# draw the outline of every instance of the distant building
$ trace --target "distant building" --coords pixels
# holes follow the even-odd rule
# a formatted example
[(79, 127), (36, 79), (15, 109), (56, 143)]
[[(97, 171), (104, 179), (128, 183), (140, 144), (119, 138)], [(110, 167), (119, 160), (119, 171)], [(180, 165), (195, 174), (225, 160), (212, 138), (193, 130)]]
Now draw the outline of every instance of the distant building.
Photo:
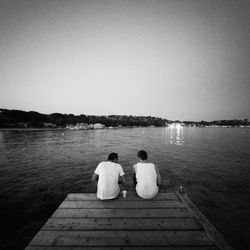
[(100, 123), (96, 123), (95, 125), (94, 123), (94, 129), (101, 129), (105, 128), (105, 125), (104, 125)]
[(51, 128), (55, 128), (56, 126), (56, 124), (45, 122), (43, 124), (44, 127)]

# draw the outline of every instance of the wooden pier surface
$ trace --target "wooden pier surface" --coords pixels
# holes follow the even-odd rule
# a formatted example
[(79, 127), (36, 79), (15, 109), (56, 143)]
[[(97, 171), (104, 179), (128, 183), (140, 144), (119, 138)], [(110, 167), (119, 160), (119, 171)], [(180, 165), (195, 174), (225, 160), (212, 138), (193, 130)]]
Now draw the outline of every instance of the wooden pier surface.
[(91, 193), (79, 194), (69, 194), (52, 216), (32, 240), (26, 249), (31, 250), (39, 250), (46, 249), (50, 250), (65, 249), (99, 249), (162, 249), (203, 249), (232, 249), (223, 238), (188, 198), (186, 195), (180, 195), (177, 193), (160, 193), (156, 198), (148, 200), (141, 199), (133, 192), (128, 192), (126, 199), (121, 197), (114, 200), (101, 201), (96, 198), (96, 194)]

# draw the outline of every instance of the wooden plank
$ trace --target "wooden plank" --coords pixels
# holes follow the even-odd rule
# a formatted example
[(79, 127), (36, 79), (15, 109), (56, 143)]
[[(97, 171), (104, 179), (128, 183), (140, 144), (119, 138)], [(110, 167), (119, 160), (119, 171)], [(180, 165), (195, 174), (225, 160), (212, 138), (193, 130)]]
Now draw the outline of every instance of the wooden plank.
[(68, 246), (53, 247), (47, 246), (29, 246), (25, 249), (28, 250), (82, 250), (80, 249), (87, 250), (218, 250), (218, 248), (214, 246), (190, 246), (192, 247), (184, 246), (177, 247), (167, 246), (157, 246), (149, 247), (145, 246), (141, 247), (137, 246), (138, 247), (126, 247), (122, 246), (114, 247), (100, 247), (80, 246), (81, 247), (74, 246), (76, 247)]
[[(72, 193), (68, 195), (65, 200), (100, 200), (96, 197), (96, 193)], [(149, 200), (179, 200), (178, 196), (174, 193), (159, 193), (157, 196)], [(134, 192), (136, 191), (128, 191), (127, 194), (126, 200), (146, 200), (141, 198)], [(124, 199), (121, 194), (118, 198), (119, 199)]]
[[(177, 193), (160, 193), (156, 198), (147, 200), (138, 197), (134, 191), (128, 191), (127, 198), (118, 197), (118, 199), (102, 201), (96, 198), (96, 194), (69, 194), (38, 234), (34, 238), (26, 249), (35, 250), (83, 249), (96, 250), (113, 250), (150, 249), (189, 250), (193, 249), (206, 250), (212, 250), (219, 249), (214, 245), (218, 242), (211, 235), (211, 227), (203, 228), (204, 224), (204, 218), (200, 216), (192, 202)], [(225, 248), (219, 243), (220, 249), (233, 249), (231, 248)]]
[(79, 218), (143, 218), (151, 217), (154, 218), (179, 217), (193, 217), (193, 214), (186, 208), (179, 208), (157, 209), (138, 209), (134, 208), (120, 209), (110, 209), (106, 208), (102, 209), (72, 209), (62, 208), (56, 210), (52, 217), (56, 217)]
[(40, 231), (31, 242), (30, 246), (89, 246), (158, 246), (156, 245), (165, 246), (208, 246), (213, 244), (203, 231), (150, 231), (152, 232), (144, 231), (123, 231), (125, 232), (117, 231)]
[(100, 218), (96, 219), (68, 218), (51, 218), (45, 225), (41, 230), (50, 231), (65, 231), (98, 230), (201, 230), (202, 226), (193, 218), (129, 218), (131, 219), (125, 218), (124, 219), (118, 218)]
[(193, 213), (195, 217), (203, 226), (205, 231), (208, 236), (220, 249), (227, 250), (234, 250), (217, 230), (209, 221), (200, 211), (195, 205), (188, 197), (187, 194), (181, 195), (177, 193), (176, 193), (178, 196), (187, 206)]
[(176, 200), (166, 201), (162, 200), (160, 201), (156, 200), (152, 201), (153, 200), (147, 201), (142, 201), (136, 200), (132, 201), (122, 200), (118, 200), (114, 201), (110, 200), (104, 201), (96, 200), (88, 201), (90, 200), (84, 201), (66, 201), (66, 200), (58, 207), (61, 208), (112, 208), (116, 208), (118, 209), (125, 208), (172, 208), (185, 207), (185, 204), (179, 200), (175, 201)]

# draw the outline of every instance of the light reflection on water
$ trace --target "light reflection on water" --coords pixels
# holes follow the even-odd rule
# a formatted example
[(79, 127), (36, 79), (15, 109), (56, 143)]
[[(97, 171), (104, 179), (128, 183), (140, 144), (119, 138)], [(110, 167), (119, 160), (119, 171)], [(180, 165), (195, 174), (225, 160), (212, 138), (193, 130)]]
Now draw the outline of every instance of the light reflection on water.
[[(0, 131), (0, 185), (1, 215), (4, 219), (0, 222), (2, 227), (6, 228), (6, 238), (14, 237), (12, 225), (23, 230), (16, 233), (23, 235), (25, 230), (30, 231), (40, 228), (40, 224), (34, 229), (33, 223), (43, 215), (43, 220), (50, 216), (67, 194), (73, 192), (95, 192), (94, 188), (90, 181), (93, 172), (99, 161), (106, 160), (107, 154), (113, 151), (119, 153), (119, 160), (124, 168), (129, 185), (132, 190), (132, 166), (137, 160), (136, 154), (138, 150), (145, 149), (149, 154), (149, 158), (158, 165), (164, 181), (161, 190), (166, 191), (177, 190), (179, 185), (182, 185), (201, 210), (207, 215), (221, 232), (234, 244), (250, 244), (248, 238), (244, 236), (249, 232), (249, 226), (250, 216), (248, 210), (250, 203), (250, 187), (249, 183), (250, 175), (249, 165), (250, 159), (249, 147), (250, 143), (250, 130), (242, 128), (196, 128), (179, 127), (175, 128), (147, 128), (81, 131)], [(13, 214), (22, 218), (26, 221), (15, 226), (12, 221)]]
[(181, 126), (175, 126), (177, 127), (170, 126), (172, 127), (167, 127), (166, 130), (168, 131), (170, 140), (170, 144), (181, 145), (184, 143), (184, 138), (183, 127)]

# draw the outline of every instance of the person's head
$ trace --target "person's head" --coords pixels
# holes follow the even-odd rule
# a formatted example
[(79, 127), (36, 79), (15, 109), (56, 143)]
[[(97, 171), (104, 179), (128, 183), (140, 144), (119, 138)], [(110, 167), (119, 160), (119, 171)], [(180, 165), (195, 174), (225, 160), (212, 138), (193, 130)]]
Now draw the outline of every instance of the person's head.
[(147, 160), (147, 152), (143, 150), (138, 151), (138, 154), (137, 155), (139, 159), (143, 161), (143, 160)]
[(110, 153), (108, 157), (108, 160), (113, 162), (117, 162), (118, 160), (118, 154), (113, 152), (114, 153)]

